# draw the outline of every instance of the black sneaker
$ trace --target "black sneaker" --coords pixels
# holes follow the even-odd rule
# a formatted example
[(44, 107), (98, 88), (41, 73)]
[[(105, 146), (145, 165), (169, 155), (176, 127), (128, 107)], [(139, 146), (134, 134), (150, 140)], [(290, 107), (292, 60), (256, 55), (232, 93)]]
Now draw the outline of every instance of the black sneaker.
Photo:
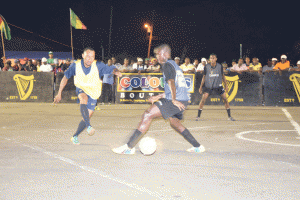
[(228, 120), (235, 121), (236, 121), (234, 118), (230, 117), (229, 116)]

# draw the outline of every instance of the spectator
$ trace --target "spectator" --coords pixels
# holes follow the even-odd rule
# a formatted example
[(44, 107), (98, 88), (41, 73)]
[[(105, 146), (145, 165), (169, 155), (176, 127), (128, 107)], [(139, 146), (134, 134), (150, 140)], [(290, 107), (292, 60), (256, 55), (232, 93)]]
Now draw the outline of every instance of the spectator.
[(231, 72), (235, 72), (240, 73), (247, 71), (248, 69), (246, 65), (245, 63), (244, 65), (244, 61), (243, 58), (241, 58), (238, 60), (238, 64), (235, 64), (230, 70)]
[(226, 74), (231, 70), (229, 69), (227, 63), (225, 61), (221, 64), (223, 68), (223, 72)]
[(15, 71), (21, 71), (22, 68), (19, 60), (17, 59), (14, 60), (14, 65), (12, 67), (14, 72)]
[(201, 61), (200, 65), (199, 63), (196, 69), (196, 72), (201, 72), (201, 74), (204, 70), (204, 68), (207, 63), (207, 62), (206, 58), (202, 58)]
[(274, 70), (286, 71), (287, 70), (290, 68), (290, 63), (291, 62), (287, 61), (287, 57), (286, 55), (282, 55), (281, 58), (281, 62), (278, 62), (273, 69)]
[(262, 72), (263, 74), (267, 72), (268, 73), (273, 70), (274, 67), (273, 62), (273, 58), (272, 60), (268, 60), (268, 64), (264, 66), (263, 65)]
[(36, 64), (37, 72), (41, 72), (40, 69), (41, 64), (41, 60), (39, 58), (37, 61), (36, 59)]
[(180, 66), (180, 58), (179, 57), (175, 57), (175, 59), (174, 60), (177, 65)]
[(112, 59), (112, 65), (113, 65), (118, 69), (122, 66), (119, 62), (118, 64), (117, 61), (115, 57), (110, 58)]
[(62, 64), (61, 68), (62, 72), (65, 72), (69, 67), (71, 63), (71, 60), (68, 58), (67, 58), (65, 63), (63, 64)]
[(250, 58), (248, 57), (245, 58), (245, 63), (247, 68), (250, 69), (250, 65), (253, 63), (250, 63)]
[(134, 66), (132, 67), (135, 73), (136, 72), (141, 73), (141, 72), (145, 72), (146, 68), (147, 69), (146, 65), (143, 64), (143, 59), (142, 58), (138, 58), (137, 60), (138, 62), (132, 65)]
[(49, 58), (47, 59), (47, 63), (51, 65), (53, 68), (54, 66), (54, 62), (53, 53), (51, 50), (49, 53)]
[(145, 64), (147, 67), (148, 69), (150, 65), (150, 62), (149, 58), (145, 58)]
[(47, 58), (43, 57), (41, 63), (42, 61), (42, 65), (40, 67), (40, 72), (52, 72), (53, 71), (53, 67), (49, 64), (47, 62)]
[(290, 68), (290, 71), (300, 71), (300, 59), (297, 63), (297, 66), (296, 66), (292, 68)]
[[(101, 102), (103, 106), (104, 104), (105, 103), (109, 103), (109, 106), (112, 102), (112, 89), (114, 82), (114, 74), (104, 74), (103, 79), (102, 89), (102, 93), (100, 97), (100, 104)], [(107, 66), (111, 67), (115, 67), (112, 64), (112, 59), (109, 59), (107, 65)]]
[(272, 65), (275, 66), (276, 66), (277, 62), (278, 62), (277, 58), (272, 58)]
[(131, 60), (130, 65), (131, 69), (135, 63), (135, 61), (133, 60)]
[(0, 68), (0, 70), (1, 72), (4, 67), (6, 63), (6, 58), (4, 57), (1, 58), (2, 60)]
[(237, 64), (235, 60), (236, 59), (233, 59), (231, 65), (231, 67), (228, 67), (228, 70), (231, 70), (233, 67), (234, 66)]
[(195, 72), (195, 68), (193, 64), (190, 63), (190, 59), (189, 58), (185, 58), (185, 63), (183, 63), (180, 67), (183, 71), (185, 73), (193, 73)]
[(62, 70), (60, 66), (59, 65), (59, 60), (56, 58), (55, 57), (53, 64), (54, 62), (54, 66), (53, 70), (55, 77), (57, 73), (58, 72), (62, 72)]
[(152, 64), (153, 62), (153, 65), (149, 66), (147, 70), (147, 72), (158, 73), (162, 72), (161, 71), (161, 67), (156, 58), (153, 58), (151, 61)]
[(132, 69), (130, 65), (129, 64), (129, 59), (127, 58), (124, 59), (124, 63), (119, 69), (119, 71), (122, 73), (127, 73), (132, 71)]
[(197, 59), (195, 59), (193, 64), (196, 70), (196, 68), (197, 68), (199, 64), (199, 60)]
[(26, 66), (26, 71), (35, 71), (36, 73), (37, 69), (35, 65), (34, 66), (31, 59), (29, 59)]
[(259, 59), (255, 57), (252, 59), (252, 62), (249, 68), (250, 68), (250, 72), (256, 71), (257, 72), (261, 71), (262, 67), (261, 63), (259, 63)]
[(13, 67), (11, 65), (11, 61), (9, 60), (7, 60), (6, 63), (5, 62), (3, 69), (2, 67), (2, 71), (14, 71)]
[(24, 59), (25, 63), (24, 64), (20, 64), (21, 68), (20, 72), (21, 71), (27, 71), (28, 60), (29, 60), (26, 56)]

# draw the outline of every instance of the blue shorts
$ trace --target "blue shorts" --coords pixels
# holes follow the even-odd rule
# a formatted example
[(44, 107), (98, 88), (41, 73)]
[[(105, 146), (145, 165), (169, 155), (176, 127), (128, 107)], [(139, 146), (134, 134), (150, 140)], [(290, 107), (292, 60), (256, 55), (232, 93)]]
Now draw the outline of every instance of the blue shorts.
[[(94, 111), (95, 109), (96, 103), (97, 105), (97, 100), (93, 99), (88, 95), (86, 94), (88, 98), (87, 108), (90, 110)], [(83, 93), (85, 92), (81, 89), (77, 87), (76, 88), (76, 92), (77, 96), (82, 93)], [(79, 99), (77, 99), (77, 103), (80, 103)]]

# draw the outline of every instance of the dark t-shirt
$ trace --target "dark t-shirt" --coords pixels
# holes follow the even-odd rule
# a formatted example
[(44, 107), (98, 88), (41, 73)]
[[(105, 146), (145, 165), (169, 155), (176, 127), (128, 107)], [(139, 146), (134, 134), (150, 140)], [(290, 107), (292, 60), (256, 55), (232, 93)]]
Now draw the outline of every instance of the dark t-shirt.
[(166, 82), (171, 79), (175, 80), (176, 74), (176, 72), (173, 66), (169, 63), (165, 63), (162, 67), (162, 70), (165, 76)]
[(69, 65), (67, 64), (62, 64), (61, 68), (63, 72), (64, 71), (65, 71), (69, 68), (70, 64)]
[(28, 71), (34, 71), (35, 70), (36, 72), (37, 68), (35, 65), (29, 65), (31, 66), (27, 66), (26, 69)]

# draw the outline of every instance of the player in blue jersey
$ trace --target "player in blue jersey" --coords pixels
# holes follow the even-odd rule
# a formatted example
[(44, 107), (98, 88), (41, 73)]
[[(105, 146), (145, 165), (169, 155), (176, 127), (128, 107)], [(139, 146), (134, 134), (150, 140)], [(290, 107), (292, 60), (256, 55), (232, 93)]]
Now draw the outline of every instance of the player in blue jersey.
[(146, 133), (150, 126), (152, 120), (156, 118), (162, 117), (169, 120), (171, 127), (183, 136), (193, 147), (186, 150), (189, 152), (204, 152), (205, 150), (204, 146), (199, 144), (196, 140), (191, 134), (188, 129), (183, 126), (180, 121), (183, 117), (183, 113), (186, 108), (188, 104), (189, 99), (185, 79), (182, 71), (179, 67), (171, 58), (171, 49), (168, 45), (164, 44), (160, 46), (155, 48), (154, 53), (155, 53), (159, 63), (162, 64), (163, 78), (164, 76), (165, 93), (155, 96), (150, 97), (149, 100), (152, 104), (142, 115), (142, 119), (127, 143), (120, 147), (112, 149), (113, 152), (119, 154), (135, 154), (135, 146), (139, 141)]
[(89, 47), (84, 49), (82, 56), (83, 59), (71, 64), (67, 71), (65, 71), (63, 79), (61, 80), (60, 87), (58, 93), (54, 99), (54, 103), (58, 103), (62, 97), (62, 92), (68, 81), (68, 79), (74, 76), (74, 83), (80, 104), (80, 109), (83, 120), (79, 124), (77, 130), (71, 139), (74, 144), (80, 144), (78, 140), (78, 135), (86, 128), (89, 135), (93, 135), (95, 133), (95, 129), (90, 125), (90, 119), (95, 109), (97, 101), (101, 94), (102, 88), (102, 82), (100, 78), (105, 74), (114, 74), (120, 77), (122, 76), (120, 72), (114, 67), (110, 67), (101, 62), (97, 62), (95, 59), (95, 51)]

